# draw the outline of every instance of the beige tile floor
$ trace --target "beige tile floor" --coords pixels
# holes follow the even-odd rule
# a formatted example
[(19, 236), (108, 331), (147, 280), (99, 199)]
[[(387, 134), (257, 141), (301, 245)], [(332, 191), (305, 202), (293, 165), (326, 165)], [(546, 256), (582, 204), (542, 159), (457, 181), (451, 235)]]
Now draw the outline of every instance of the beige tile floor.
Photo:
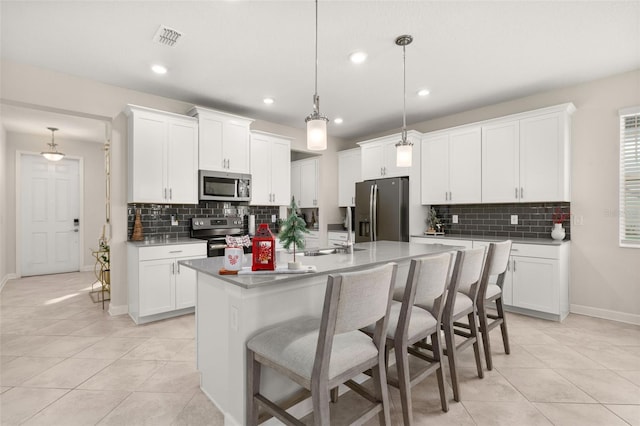
[[(93, 281), (93, 273), (72, 273), (10, 280), (0, 294), (0, 425), (222, 425), (222, 415), (199, 389), (199, 378), (195, 367), (194, 316), (190, 315), (137, 327), (127, 316), (111, 317), (89, 298), (88, 292)], [(498, 330), (493, 335), (495, 368), (482, 379), (477, 379), (471, 350), (460, 355), (462, 403), (455, 403), (449, 388), (450, 408), (448, 413), (441, 413), (435, 379), (431, 377), (412, 389), (415, 424), (460, 425), (553, 425), (579, 426), (640, 425), (640, 327), (571, 314), (562, 324), (511, 314), (508, 319), (513, 352), (508, 356), (503, 353)], [(343, 414), (350, 413), (357, 402), (346, 394), (332, 412), (337, 425)], [(402, 424), (398, 391), (391, 389), (392, 423)]]

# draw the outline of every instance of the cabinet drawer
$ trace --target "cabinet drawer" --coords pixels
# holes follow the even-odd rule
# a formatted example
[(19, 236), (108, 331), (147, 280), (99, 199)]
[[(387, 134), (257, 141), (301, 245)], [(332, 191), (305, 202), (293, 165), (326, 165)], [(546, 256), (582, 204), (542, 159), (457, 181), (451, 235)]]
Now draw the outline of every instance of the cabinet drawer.
[(512, 245), (511, 254), (513, 256), (521, 256), (542, 258), (555, 259), (560, 259), (560, 246), (545, 245), (535, 244), (523, 244), (515, 243)]
[(139, 260), (141, 261), (168, 258), (187, 257), (197, 257), (202, 256), (206, 257), (206, 242), (203, 241), (202, 243), (186, 244), (169, 245), (146, 247), (139, 248)]
[(348, 237), (348, 236), (347, 232), (329, 232), (328, 235), (328, 239), (331, 240), (343, 241), (347, 241)]

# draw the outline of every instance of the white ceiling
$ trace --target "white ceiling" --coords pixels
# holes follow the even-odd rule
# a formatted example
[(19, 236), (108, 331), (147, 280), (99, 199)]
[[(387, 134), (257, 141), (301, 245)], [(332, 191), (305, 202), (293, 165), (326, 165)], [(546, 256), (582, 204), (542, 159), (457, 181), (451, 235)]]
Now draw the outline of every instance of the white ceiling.
[[(411, 34), (415, 41), (407, 47), (407, 123), (413, 123), (444, 115), (640, 68), (640, 1), (375, 1), (319, 0), (319, 87), (322, 113), (331, 118), (344, 117), (343, 125), (330, 124), (329, 134), (353, 140), (402, 125), (402, 49), (393, 42), (398, 35)], [(314, 2), (310, 0), (282, 1), (1, 1), (1, 58), (26, 63), (107, 83), (299, 128), (304, 128), (304, 118), (311, 112), (314, 83)], [(161, 23), (185, 33), (175, 48), (158, 45), (151, 40)], [(368, 52), (368, 59), (363, 65), (351, 65), (347, 55), (360, 48)], [(170, 72), (162, 77), (149, 72), (152, 63), (163, 63)], [(427, 98), (418, 98), (415, 94), (420, 87), (432, 90)], [(268, 107), (261, 102), (264, 96), (274, 97), (276, 102)]]

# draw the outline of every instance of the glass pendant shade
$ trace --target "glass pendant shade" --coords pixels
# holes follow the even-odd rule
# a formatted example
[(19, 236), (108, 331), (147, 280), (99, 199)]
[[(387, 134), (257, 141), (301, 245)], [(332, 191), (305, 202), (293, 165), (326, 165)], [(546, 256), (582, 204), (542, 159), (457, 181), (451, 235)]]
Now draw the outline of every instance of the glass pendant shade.
[(41, 152), (41, 155), (46, 159), (50, 161), (60, 161), (66, 155), (63, 153), (57, 151), (57, 145), (54, 140), (54, 132), (58, 130), (57, 128), (50, 127), (46, 128), (52, 132), (52, 136), (51, 143), (47, 143), (50, 148), (48, 151)]
[(327, 118), (319, 116), (314, 118), (309, 117), (307, 121), (307, 149), (315, 151), (323, 150), (327, 149)]
[(412, 144), (404, 144), (400, 143), (396, 145), (396, 167), (412, 167)]

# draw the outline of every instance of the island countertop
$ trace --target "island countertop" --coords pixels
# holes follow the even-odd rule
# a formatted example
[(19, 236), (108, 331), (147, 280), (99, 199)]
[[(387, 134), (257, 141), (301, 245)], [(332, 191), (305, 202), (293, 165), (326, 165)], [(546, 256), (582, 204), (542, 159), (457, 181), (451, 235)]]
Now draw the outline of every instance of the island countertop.
[[(402, 242), (378, 241), (374, 242), (360, 243), (354, 245), (355, 250), (353, 254), (339, 253), (317, 256), (297, 256), (297, 260), (301, 260), (304, 265), (314, 265), (317, 272), (300, 274), (280, 274), (260, 275), (256, 274), (240, 275), (220, 275), (219, 271), (223, 266), (223, 257), (179, 261), (180, 264), (240, 287), (247, 289), (267, 286), (310, 277), (317, 274), (327, 274), (352, 271), (389, 262), (399, 262), (418, 257), (450, 251), (456, 248), (449, 246), (434, 244), (430, 245)], [(284, 264), (292, 259), (293, 253), (279, 252), (277, 258), (277, 264)], [(245, 255), (244, 266), (251, 266), (250, 255)]]

